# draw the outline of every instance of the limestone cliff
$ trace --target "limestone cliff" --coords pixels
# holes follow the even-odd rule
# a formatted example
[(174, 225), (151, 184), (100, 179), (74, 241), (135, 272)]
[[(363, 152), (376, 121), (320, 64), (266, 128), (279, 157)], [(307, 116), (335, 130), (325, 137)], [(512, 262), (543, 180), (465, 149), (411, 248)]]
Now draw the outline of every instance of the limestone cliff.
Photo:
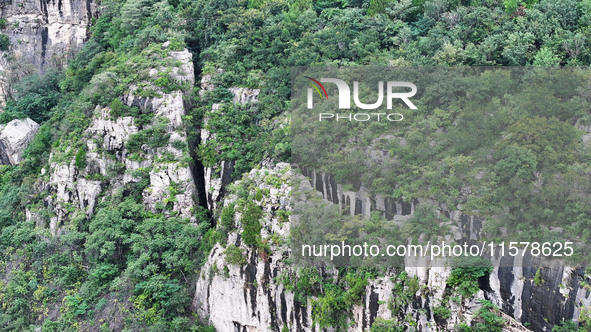
[(26, 119), (22, 120), (13, 120), (6, 124), (0, 126), (0, 165), (16, 165), (21, 161), (24, 149), (26, 148), (39, 128), (39, 125), (31, 119)]
[[(230, 160), (221, 160), (213, 167), (204, 167), (204, 176), (207, 205), (208, 209), (215, 210), (224, 196), (226, 191), (226, 187), (232, 182), (232, 174), (234, 170), (234, 161)], [(228, 89), (233, 96), (232, 102), (238, 104), (257, 103), (260, 89), (252, 89), (237, 87), (232, 87)], [(203, 144), (212, 139), (216, 136), (208, 130), (208, 115), (204, 115), (202, 126), (200, 133), (200, 142)], [(212, 91), (215, 86), (211, 83), (212, 75), (208, 74), (202, 76), (200, 95), (207, 91)], [(220, 104), (213, 104), (210, 112), (220, 112)], [(222, 69), (217, 69), (216, 74), (224, 73)]]
[[(114, 116), (110, 107), (98, 105), (94, 111), (90, 126), (84, 131), (85, 145), (77, 151), (67, 148), (64, 152), (52, 155), (47, 177), (43, 180), (43, 184), (52, 195), (47, 196), (46, 204), (52, 208), (54, 213), (49, 222), (49, 228), (53, 234), (58, 234), (63, 222), (73, 217), (71, 206), (91, 217), (100, 196), (108, 196), (118, 192), (129, 191), (131, 185), (142, 183), (142, 199), (147, 210), (194, 220), (196, 189), (193, 175), (189, 166), (190, 159), (187, 146), (187, 136), (182, 120), (186, 110), (184, 99), (185, 90), (177, 90), (166, 93), (154, 86), (157, 92), (158, 97), (143, 97), (135, 93), (137, 87), (131, 86), (129, 92), (121, 98), (125, 106), (138, 108), (141, 113), (151, 115), (152, 119), (149, 123), (138, 123), (136, 118), (129, 116)], [(178, 66), (174, 68), (175, 78), (178, 82), (194, 83), (192, 56), (187, 50), (168, 52), (169, 58), (177, 61)], [(142, 141), (143, 135), (158, 135), (159, 145), (150, 145)], [(140, 145), (137, 151), (130, 151), (127, 145), (134, 136)], [(83, 149), (84, 160), (76, 162), (74, 155)], [(156, 75), (162, 70), (168, 70), (172, 68), (151, 69), (151, 74)]]
[[(416, 280), (420, 286), (412, 290), (409, 300), (396, 310), (392, 309), (391, 303), (402, 295), (395, 291), (397, 285), (404, 284), (396, 271), (373, 280), (366, 286), (362, 301), (351, 309), (349, 331), (366, 331), (377, 318), (390, 319), (395, 318), (413, 325), (419, 331), (454, 331), (460, 322), (470, 323), (479, 307), (482, 299), (490, 300), (503, 310), (508, 331), (527, 331), (522, 322), (534, 331), (547, 331), (563, 320), (577, 320), (582, 309), (591, 306), (591, 290), (587, 285), (591, 279), (582, 268), (573, 268), (557, 263), (538, 270), (539, 261), (528, 258), (503, 258), (489, 275), (479, 280), (479, 290), (472, 298), (451, 300), (443, 294), (449, 294), (448, 279), (451, 273), (451, 262), (439, 261), (422, 267), (407, 261), (404, 270), (407, 276)], [(278, 189), (269, 178), (281, 178), (283, 183), (287, 182), (292, 168), (287, 164), (279, 164), (274, 167), (255, 170), (230, 188), (240, 187), (245, 180), (251, 191), (269, 191), (256, 203), (263, 207), (264, 215), (262, 237), (279, 239), (271, 242), (271, 255), (267, 257), (257, 254), (257, 250), (245, 245), (241, 237), (240, 214), (235, 219), (236, 231), (229, 233), (226, 243), (216, 244), (200, 274), (193, 303), (196, 312), (205, 317), (221, 331), (276, 331), (285, 327), (292, 331), (314, 331), (310, 301), (315, 297), (302, 302), (282, 282), (285, 276), (296, 274), (296, 268), (289, 263), (289, 223), (280, 220), (278, 211), (289, 210), (287, 202), (291, 187), (283, 185)], [(345, 191), (329, 175), (306, 169), (309, 180), (302, 180), (301, 186), (313, 187), (323, 199), (337, 204), (345, 214), (368, 214), (372, 211), (379, 211), (390, 220), (400, 220), (411, 216), (418, 201), (411, 203), (386, 200), (362, 187), (357, 191)], [(451, 211), (441, 208), (439, 212), (451, 218), (450, 228), (455, 240), (468, 239), (477, 240), (482, 236), (483, 219), (465, 214), (460, 210)], [(236, 245), (244, 251), (245, 264), (241, 266), (229, 264), (227, 245)], [(452, 308), (449, 317), (439, 318), (433, 309), (444, 304)], [(232, 192), (223, 200), (226, 206), (236, 200), (236, 195)], [(324, 270), (324, 276), (336, 276), (336, 271)]]
[[(4, 72), (3, 76), (7, 76), (6, 70), (15, 70), (30, 73), (36, 70), (42, 71), (49, 66), (64, 67), (77, 49), (82, 46), (87, 37), (91, 20), (97, 9), (97, 2), (90, 0), (27, 0), (23, 1), (9, 0), (0, 1), (0, 18), (6, 19), (6, 26), (0, 32), (9, 36), (10, 47), (7, 52), (0, 51), (0, 72)], [(0, 80), (0, 87), (4, 89), (4, 82)]]
[(0, 17), (5, 18), (8, 24), (1, 32), (10, 36), (11, 46), (10, 52), (16, 57), (35, 65), (39, 70), (45, 66), (54, 64), (65, 65), (68, 56), (72, 56), (74, 51), (82, 45), (87, 36), (90, 21), (96, 11), (96, 2), (89, 0), (71, 0), (47, 1), (43, 0), (23, 1), (9, 1), (0, 2)]

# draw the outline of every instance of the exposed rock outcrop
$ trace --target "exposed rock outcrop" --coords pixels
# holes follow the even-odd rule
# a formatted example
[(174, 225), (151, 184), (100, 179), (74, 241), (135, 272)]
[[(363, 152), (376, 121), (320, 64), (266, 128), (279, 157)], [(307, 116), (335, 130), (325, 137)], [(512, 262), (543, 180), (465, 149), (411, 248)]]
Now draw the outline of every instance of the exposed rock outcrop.
[(17, 71), (14, 75), (21, 76), (39, 71), (43, 72), (49, 66), (64, 67), (87, 38), (90, 23), (97, 10), (97, 2), (93, 0), (61, 0), (57, 1), (35, 0), (11, 1), (0, 1), (0, 18), (5, 18), (7, 22), (6, 27), (0, 31), (1, 33), (9, 36), (10, 48), (8, 52), (0, 51), (0, 76), (0, 100), (0, 106), (8, 90), (7, 82), (3, 79), (11, 75), (6, 71)]
[[(234, 244), (242, 250), (247, 263), (242, 266), (227, 264), (226, 247), (217, 243), (211, 252), (196, 284), (196, 292), (193, 302), (194, 309), (201, 317), (209, 317), (209, 321), (220, 331), (278, 331), (285, 327), (292, 331), (317, 331), (312, 322), (311, 301), (315, 298), (310, 296), (305, 303), (300, 302), (293, 292), (286, 290), (283, 280), (285, 276), (294, 275), (296, 268), (288, 262), (289, 247), (282, 243), (289, 233), (289, 223), (280, 221), (277, 211), (289, 209), (289, 194), (292, 188), (286, 185), (292, 170), (288, 164), (278, 164), (275, 168), (254, 170), (244, 179), (252, 190), (269, 191), (258, 203), (264, 210), (262, 238), (279, 237), (277, 242), (270, 241), (271, 256), (262, 255), (254, 248), (244, 245), (241, 238), (240, 213), (235, 218), (237, 230), (228, 234), (227, 245)], [(396, 297), (395, 286), (402, 281), (397, 278), (399, 271), (394, 271), (390, 274), (370, 281), (360, 302), (352, 308), (350, 331), (367, 331), (377, 317), (387, 319), (409, 317), (415, 322), (419, 331), (433, 331), (437, 328), (451, 330), (460, 322), (469, 322), (480, 306), (479, 300), (485, 298), (485, 292), (479, 291), (474, 297), (452, 305), (456, 306), (450, 318), (442, 322), (437, 322), (431, 308), (442, 302), (447, 280), (452, 269), (448, 267), (421, 268), (409, 263), (405, 271), (408, 278), (417, 280), (417, 286), (408, 302), (397, 312), (392, 312), (389, 302)], [(337, 274), (337, 270), (323, 270), (323, 274), (329, 278)], [(234, 194), (230, 194), (224, 201), (228, 205), (237, 198)], [(277, 177), (282, 185), (278, 188), (272, 183)]]
[(579, 120), (575, 125), (575, 127), (584, 132), (583, 136), (582, 137), (583, 144), (588, 147), (590, 147), (591, 145), (591, 124), (586, 124), (588, 125), (582, 124)]
[[(166, 215), (195, 220), (194, 214), (196, 191), (193, 175), (189, 167), (189, 155), (187, 145), (187, 136), (181, 119), (185, 114), (184, 91), (177, 90), (166, 93), (152, 85), (157, 93), (157, 97), (144, 97), (133, 94), (137, 89), (131, 85), (129, 93), (122, 97), (123, 103), (130, 107), (137, 107), (142, 114), (153, 114), (152, 119), (149, 123), (137, 124), (138, 119), (131, 116), (114, 116), (110, 107), (96, 106), (90, 126), (84, 132), (85, 145), (76, 151), (67, 150), (50, 157), (49, 191), (57, 195), (46, 197), (46, 204), (52, 208), (54, 213), (50, 223), (50, 231), (58, 235), (62, 222), (72, 217), (70, 206), (74, 205), (88, 216), (92, 216), (100, 196), (108, 197), (118, 190), (127, 191), (130, 184), (145, 183), (145, 188), (141, 194), (146, 209)], [(192, 86), (194, 79), (191, 54), (186, 50), (169, 52), (169, 57), (178, 61), (178, 65), (173, 72), (178, 82), (186, 81)], [(129, 151), (128, 144), (134, 138), (139, 146), (133, 151)], [(155, 146), (147, 143), (155, 134), (160, 142)], [(73, 155), (84, 156), (84, 160), (76, 161)], [(151, 69), (158, 74), (161, 69)], [(139, 134), (144, 130), (149, 130), (144, 135)], [(157, 133), (149, 132), (158, 127)]]
[(0, 126), (0, 164), (5, 165), (17, 165), (21, 160), (24, 149), (27, 147), (39, 129), (39, 125), (34, 121), (28, 118), (23, 120), (16, 119), (11, 121), (5, 125)]
[[(527, 331), (524, 324), (534, 331), (548, 331), (563, 320), (578, 320), (581, 309), (591, 307), (591, 276), (585, 274), (584, 269), (568, 267), (559, 262), (543, 264), (536, 257), (505, 257), (496, 262), (492, 272), (478, 281), (480, 289), (473, 297), (450, 299), (448, 280), (452, 271), (451, 262), (440, 259), (421, 265), (406, 258), (404, 271), (409, 278), (415, 278), (418, 284), (407, 303), (393, 312), (389, 302), (401, 295), (394, 290), (402, 283), (396, 270), (369, 282), (361, 302), (352, 308), (350, 331), (366, 331), (377, 318), (408, 320), (420, 331), (454, 331), (459, 323), (470, 323), (481, 306), (481, 300), (489, 300), (501, 308), (508, 324), (507, 331)], [(238, 230), (229, 234), (227, 244), (234, 244), (244, 251), (247, 263), (242, 266), (228, 265), (224, 246), (219, 244), (214, 247), (201, 273), (193, 303), (196, 312), (205, 317), (221, 331), (276, 331), (286, 327), (291, 331), (314, 331), (310, 301), (315, 297), (309, 297), (307, 303), (301, 303), (281, 282), (285, 275), (295, 274), (295, 267), (286, 261), (290, 251), (287, 245), (271, 245), (271, 255), (263, 259), (253, 247), (245, 246), (240, 237), (241, 228), (238, 223)], [(379, 211), (390, 220), (399, 220), (412, 216), (417, 200), (403, 209), (400, 201), (393, 201), (388, 211), (385, 199), (372, 195), (364, 188), (347, 193), (327, 174), (306, 170), (309, 180), (303, 180), (299, 187), (314, 188), (323, 199), (338, 204), (342, 213), (367, 215), (372, 211)], [(460, 210), (448, 211), (439, 207), (439, 212), (451, 218), (450, 233), (455, 235), (445, 241), (478, 241), (482, 236), (484, 221), (481, 217), (466, 215)], [(259, 202), (265, 211), (262, 235), (265, 239), (271, 229), (282, 237), (289, 233), (284, 223), (279, 222), (274, 212), (289, 207), (270, 203), (280, 201), (288, 195), (290, 188), (272, 191)], [(287, 166), (279, 163), (276, 169), (253, 170), (247, 178), (251, 190), (273, 189), (260, 174), (276, 175)], [(433, 309), (440, 306), (450, 307), (449, 317), (442, 318), (436, 315)], [(343, 196), (362, 203), (357, 211), (352, 210), (354, 204), (344, 204)], [(336, 271), (324, 269), (323, 274), (330, 277)], [(228, 204), (236, 198), (231, 194), (223, 201)]]
[[(591, 288), (585, 285), (591, 280), (583, 274), (583, 268), (572, 268), (554, 261), (550, 267), (530, 256), (513, 258), (506, 256), (494, 264), (495, 268), (487, 279), (481, 280), (481, 287), (486, 297), (519, 322), (526, 323), (535, 331), (551, 330), (553, 325), (565, 320), (578, 320), (581, 308), (591, 306)], [(344, 214), (360, 214), (368, 217), (372, 211), (378, 211), (388, 220), (399, 220), (414, 213), (414, 208), (421, 200), (406, 203), (370, 193), (368, 189), (361, 186), (358, 191), (344, 191), (331, 175), (311, 170), (302, 170), (316, 190), (320, 192), (324, 200), (337, 204)], [(444, 215), (452, 221), (448, 234), (453, 234), (453, 240), (477, 241), (483, 237), (483, 228), (485, 221), (482, 217), (465, 214), (460, 210), (448, 210), (446, 205), (438, 205), (438, 212)], [(437, 267), (429, 266), (417, 269), (416, 275), (429, 275)], [(543, 284), (538, 284), (534, 281), (537, 270), (541, 265), (539, 279), (544, 280)]]
[[(10, 37), (11, 47), (11, 53), (20, 59), (35, 65), (39, 70), (48, 65), (64, 65), (68, 59), (68, 55), (72, 55), (76, 48), (80, 47), (86, 39), (91, 18), (96, 13), (96, 2), (92, 0), (64, 0), (56, 1), (34, 0), (27, 0), (23, 1), (6, 1), (0, 2), (0, 17), (7, 19), (7, 27), (1, 31)], [(5, 65), (2, 59), (0, 64)]]
[[(231, 183), (234, 170), (234, 161), (230, 160), (221, 160), (213, 167), (205, 167), (204, 172), (204, 177), (208, 208), (214, 210), (225, 195), (226, 187)], [(244, 105), (250, 103), (257, 103), (260, 89), (253, 89), (238, 87), (233, 87), (228, 89), (233, 94), (233, 103)], [(208, 115), (205, 115), (203, 121), (200, 137), (202, 145), (215, 138), (215, 134), (210, 132), (207, 128), (208, 119)], [(214, 88), (211, 75), (204, 75), (201, 79), (201, 91), (212, 91)], [(220, 104), (213, 104), (211, 112), (221, 112)], [(220, 73), (224, 71), (220, 69), (215, 73)]]

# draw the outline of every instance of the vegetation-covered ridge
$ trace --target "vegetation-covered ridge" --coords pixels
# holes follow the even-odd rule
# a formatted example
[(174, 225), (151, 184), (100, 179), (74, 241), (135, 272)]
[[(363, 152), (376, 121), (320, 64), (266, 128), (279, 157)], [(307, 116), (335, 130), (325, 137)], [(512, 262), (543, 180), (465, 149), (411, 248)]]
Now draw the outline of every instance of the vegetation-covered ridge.
[[(189, 142), (172, 143), (181, 152), (198, 145), (202, 119), (214, 103), (222, 103), (223, 112), (212, 117), (207, 127), (216, 137), (197, 148), (198, 161), (207, 166), (222, 160), (235, 160), (235, 179), (264, 160), (289, 161), (291, 153), (290, 128), (285, 119), (289, 107), (291, 66), (332, 65), (338, 66), (373, 65), (399, 66), (416, 65), (443, 65), (588, 66), (591, 61), (591, 1), (559, 0), (494, 0), (472, 1), (448, 0), (197, 0), (103, 0), (91, 27), (90, 37), (65, 70), (54, 68), (12, 84), (13, 93), (0, 117), (2, 123), (27, 116), (42, 124), (19, 166), (0, 166), (0, 330), (25, 331), (40, 327), (44, 331), (103, 330), (208, 331), (189, 310), (194, 281), (213, 243), (209, 216), (212, 212), (197, 208), (192, 212), (195, 223), (170, 214), (168, 202), (153, 212), (146, 212), (141, 193), (151, 184), (148, 170), (140, 170), (132, 176), (142, 180), (100, 198), (91, 216), (80, 212), (75, 205), (68, 206), (68, 218), (60, 227), (59, 237), (49, 233), (48, 225), (55, 212), (45, 198), (53, 196), (43, 184), (49, 179), (50, 164), (73, 164), (76, 169), (86, 168), (86, 133), (97, 105), (109, 108), (113, 119), (130, 116), (141, 130), (124, 146), (138, 163), (142, 161), (141, 149), (162, 149), (162, 129), (153, 115), (121, 102), (131, 89), (137, 97), (152, 98), (184, 89), (187, 112), (183, 124)], [(568, 215), (558, 216), (552, 206), (529, 217), (563, 217), (579, 226), (587, 240), (589, 204), (573, 204), (560, 181), (574, 184), (589, 176), (588, 152), (578, 150), (574, 157), (553, 145), (523, 142), (514, 136), (515, 144), (507, 144), (494, 157), (496, 170), (511, 171), (512, 178), (496, 178), (494, 173), (489, 181), (507, 181), (522, 198), (530, 194), (533, 170), (522, 166), (523, 161), (547, 170), (557, 169), (565, 176), (552, 181), (552, 197), (539, 197), (540, 204), (553, 201), (568, 206)], [(412, 172), (427, 172), (444, 200), (454, 200), (457, 177), (475, 158), (488, 157), (478, 146), (486, 136), (476, 133), (497, 128), (495, 121), (482, 123), (454, 137), (463, 144), (444, 164)], [(359, 290), (373, 271), (341, 271), (343, 277), (313, 303), (317, 325), (344, 327), (348, 305), (359, 300)], [(566, 112), (560, 115), (522, 113), (507, 130), (517, 132), (551, 132), (555, 130), (575, 135), (572, 125), (589, 123), (589, 112)], [(198, 90), (177, 80), (165, 70), (153, 78), (149, 69), (174, 66), (167, 54), (186, 48), (192, 51), (196, 74), (211, 74), (215, 90), (199, 95)], [(424, 123), (435, 137), (437, 128), (448, 128), (455, 120), (462, 121), (474, 114), (452, 114), (435, 111), (417, 115), (416, 127)], [(244, 238), (249, 245), (265, 248), (260, 238), (257, 205), (246, 204)], [(262, 89), (256, 107), (231, 104), (228, 88), (236, 86)], [(431, 139), (412, 126), (399, 133), (419, 148), (406, 156), (435, 158), (422, 150)], [(479, 331), (499, 329), (490, 304), (486, 304), (474, 329)], [(315, 282), (304, 283), (307, 274), (300, 271), (299, 277), (284, 282), (304, 297)], [(415, 180), (391, 195), (410, 197), (425, 192), (426, 184)], [(115, 162), (109, 177), (96, 175), (91, 180), (107, 185), (110, 177), (124, 176), (125, 168)], [(374, 331), (396, 331), (404, 321), (377, 321)], [(416, 286), (401, 275), (401, 300)], [(576, 158), (577, 163), (555, 164), (552, 158)], [(470, 202), (472, 209), (487, 209), (486, 200)], [(8, 50), (8, 38), (0, 34), (0, 51)], [(26, 210), (41, 216), (41, 223), (27, 219)], [(222, 210), (220, 221), (227, 226), (228, 210)], [(565, 323), (562, 330), (576, 331), (576, 324)], [(510, 204), (519, 204), (506, 193), (504, 199)], [(494, 182), (482, 187), (484, 198)], [(240, 255), (231, 255), (231, 261), (242, 262)], [(445, 316), (448, 308), (441, 308), (436, 315)], [(523, 213), (512, 205), (508, 213)]]

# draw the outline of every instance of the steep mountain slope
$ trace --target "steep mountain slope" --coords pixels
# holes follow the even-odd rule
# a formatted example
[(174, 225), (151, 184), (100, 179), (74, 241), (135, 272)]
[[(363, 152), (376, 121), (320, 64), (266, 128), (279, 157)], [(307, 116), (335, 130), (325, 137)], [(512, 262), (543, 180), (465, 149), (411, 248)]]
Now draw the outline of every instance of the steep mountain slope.
[[(513, 331), (529, 329), (536, 331), (591, 329), (591, 274), (583, 266), (557, 264), (551, 269), (522, 268), (517, 259), (493, 270), (477, 269), (463, 275), (466, 283), (452, 283), (455, 268), (434, 264), (426, 267), (317, 269), (300, 267), (291, 260), (291, 190), (301, 189), (351, 215), (383, 215), (385, 221), (412, 222), (420, 218), (421, 205), (435, 205), (434, 213), (452, 230), (453, 240), (478, 239), (498, 225), (493, 217), (533, 220), (520, 233), (531, 236), (539, 218), (564, 218), (563, 232), (575, 232), (585, 244), (590, 240), (589, 141), (591, 119), (588, 93), (582, 90), (576, 107), (563, 107), (560, 114), (546, 114), (508, 105), (506, 111), (514, 125), (491, 118), (477, 122), (474, 112), (425, 111), (387, 138), (393, 145), (360, 155), (367, 160), (396, 150), (408, 168), (399, 167), (401, 174), (389, 173), (388, 181), (361, 187), (339, 182), (342, 177), (360, 171), (344, 168), (341, 174), (291, 164), (290, 75), (291, 66), (422, 65), (589, 65), (589, 1), (581, 1), (409, 1), (316, 1), (250, 0), (201, 1), (109, 0), (101, 1), (0, 1), (0, 65), (6, 102), (0, 121), (4, 124), (0, 138), (0, 329), (18, 331), (214, 331), (367, 331)], [(510, 142), (538, 168), (526, 176), (504, 179), (491, 166), (510, 159)], [(544, 146), (514, 138), (527, 129), (561, 134)], [(4, 131), (25, 123), (29, 129), (17, 140), (5, 138)], [(478, 175), (483, 181), (468, 188), (463, 184)], [(494, 186), (505, 189), (497, 197), (489, 193)], [(540, 186), (550, 191), (549, 196), (538, 196)], [(531, 207), (524, 208), (524, 200), (536, 198)], [(428, 182), (415, 174), (428, 174)]]
[(0, 82), (1, 96), (12, 95), (11, 86), (23, 77), (48, 67), (57, 66), (64, 67), (88, 37), (88, 29), (91, 19), (97, 10), (97, 4), (93, 1), (46, 1), (41, 0), (37, 1), (3, 1), (0, 5), (0, 15), (4, 20), (0, 27), (0, 31), (3, 35), (8, 37), (7, 41), (10, 46), (10, 56), (0, 58), (0, 69), (4, 74)]

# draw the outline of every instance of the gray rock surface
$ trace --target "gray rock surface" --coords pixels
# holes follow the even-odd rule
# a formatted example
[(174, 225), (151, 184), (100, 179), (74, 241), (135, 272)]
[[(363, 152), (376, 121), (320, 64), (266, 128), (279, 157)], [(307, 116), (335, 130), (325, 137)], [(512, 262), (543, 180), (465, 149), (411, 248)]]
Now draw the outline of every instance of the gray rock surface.
[(90, 21), (97, 11), (97, 2), (93, 0), (61, 0), (57, 1), (35, 0), (23, 0), (21, 1), (0, 1), (0, 18), (7, 19), (7, 26), (0, 33), (8, 35), (11, 45), (8, 52), (0, 52), (0, 79), (0, 105), (8, 87), (2, 77), (9, 77), (7, 71), (15, 70), (30, 73), (37, 71), (42, 71), (51, 66), (64, 67), (77, 49), (87, 40)]
[(34, 121), (30, 119), (19, 120), (18, 118), (0, 127), (0, 164), (7, 165), (15, 165), (21, 162), (23, 152), (32, 140), (39, 128), (39, 125)]
[(6, 18), (8, 25), (2, 32), (10, 37), (12, 54), (20, 59), (35, 65), (40, 70), (44, 67), (50, 65), (65, 65), (69, 55), (72, 56), (74, 51), (81, 46), (87, 37), (89, 23), (96, 10), (96, 2), (92, 0), (65, 0), (55, 1), (33, 0), (25, 0), (23, 1), (6, 1), (0, 2), (0, 17)]
[[(232, 182), (232, 174), (234, 170), (234, 161), (226, 160), (221, 160), (213, 167), (206, 167), (204, 170), (204, 178), (207, 204), (209, 209), (216, 209), (224, 195), (226, 191), (226, 187)], [(250, 103), (254, 103), (258, 102), (259, 89), (252, 89), (240, 87), (232, 87), (228, 89), (233, 95), (233, 103), (244, 105)], [(208, 116), (204, 116), (202, 128), (200, 134), (201, 143), (204, 144), (211, 140), (215, 139), (215, 133), (211, 133), (207, 128)], [(215, 87), (212, 81), (212, 75), (208, 74), (201, 77), (201, 94), (205, 91), (212, 91)], [(221, 112), (220, 104), (213, 104), (211, 112)], [(223, 73), (223, 69), (218, 69), (215, 74)]]
[[(291, 331), (317, 331), (312, 322), (311, 301), (315, 297), (309, 297), (306, 303), (299, 303), (293, 292), (286, 290), (281, 280), (282, 276), (295, 274), (297, 270), (283, 259), (289, 254), (289, 246), (270, 243), (272, 255), (263, 258), (251, 247), (244, 245), (239, 235), (242, 231), (238, 213), (234, 221), (238, 229), (228, 234), (227, 244), (235, 244), (244, 251), (248, 263), (242, 267), (226, 263), (225, 247), (217, 243), (211, 252), (196, 284), (196, 291), (193, 303), (194, 310), (202, 317), (209, 317), (209, 321), (220, 331), (275, 331), (286, 327)], [(251, 188), (268, 192), (258, 204), (264, 208), (262, 239), (268, 238), (272, 235), (287, 239), (289, 232), (289, 223), (279, 221), (276, 215), (278, 210), (289, 210), (289, 194), (293, 187), (287, 185), (291, 174), (290, 165), (280, 163), (274, 167), (251, 171), (246, 178), (252, 182)], [(438, 324), (429, 308), (442, 302), (447, 280), (452, 269), (446, 266), (428, 267), (413, 267), (413, 262), (407, 262), (406, 272), (410, 278), (417, 278), (420, 285), (415, 295), (415, 300), (405, 306), (397, 317), (408, 315), (417, 322), (418, 331), (433, 331)], [(393, 319), (393, 314), (387, 303), (394, 295), (397, 274), (393, 273), (370, 281), (361, 302), (352, 308), (351, 324), (348, 331), (367, 331), (376, 318)], [(480, 306), (479, 299), (484, 299), (484, 292), (480, 291), (476, 296), (459, 304), (443, 327), (450, 331), (461, 321), (469, 322)], [(282, 186), (278, 189), (267, 181), (273, 177), (282, 178)], [(228, 205), (237, 198), (230, 192), (224, 201)], [(335, 275), (336, 270), (324, 270), (327, 275)], [(224, 266), (229, 269), (223, 273)]]
[[(77, 151), (66, 151), (50, 157), (50, 166), (48, 184), (48, 190), (56, 195), (46, 197), (46, 204), (53, 208), (54, 215), (50, 221), (51, 234), (59, 234), (62, 223), (72, 217), (71, 206), (75, 206), (89, 217), (92, 215), (100, 197), (108, 197), (118, 190), (124, 190), (128, 184), (143, 181), (135, 172), (145, 173), (149, 184), (142, 194), (144, 206), (149, 210), (161, 212), (168, 216), (177, 216), (195, 221), (194, 214), (196, 190), (192, 173), (187, 162), (188, 151), (176, 149), (172, 143), (179, 141), (186, 145), (187, 138), (181, 118), (185, 115), (184, 91), (160, 92), (160, 97), (139, 97), (133, 94), (134, 90), (131, 86), (130, 92), (123, 97), (123, 102), (130, 106), (140, 107), (143, 112), (150, 112), (154, 114), (152, 122), (140, 128), (132, 116), (113, 117), (109, 107), (96, 106), (90, 125), (83, 134), (86, 144), (86, 167), (78, 168), (73, 157), (62, 161), (64, 155), (75, 156)], [(126, 146), (131, 137), (143, 129), (148, 129), (164, 118), (167, 122), (164, 135), (171, 138), (164, 147), (152, 148), (143, 143), (139, 153), (130, 153)], [(193, 84), (194, 77), (191, 53), (184, 51), (170, 52), (170, 57), (179, 60), (179, 66), (176, 71), (179, 80), (183, 80)]]
[[(361, 303), (353, 306), (348, 331), (367, 331), (376, 318), (405, 320), (410, 319), (419, 331), (454, 331), (459, 323), (471, 323), (481, 305), (480, 300), (489, 300), (503, 310), (502, 316), (508, 324), (504, 331), (550, 331), (553, 325), (564, 319), (578, 321), (581, 309), (591, 307), (591, 276), (580, 267), (568, 267), (559, 262), (543, 262), (533, 256), (503, 257), (492, 263), (496, 266), (490, 274), (479, 281), (480, 289), (472, 298), (453, 300), (445, 295), (449, 291), (447, 283), (452, 270), (450, 261), (442, 259), (421, 263), (405, 258), (405, 271), (408, 276), (418, 280), (419, 286), (410, 303), (402, 307), (398, 313), (392, 312), (388, 306), (388, 301), (397, 296), (394, 289), (399, 282), (394, 271), (369, 282)], [(243, 244), (240, 238), (240, 214), (234, 219), (238, 229), (228, 235), (227, 244), (235, 244), (244, 251), (247, 265), (234, 266), (226, 262), (224, 245), (217, 244), (212, 250), (197, 282), (193, 304), (194, 310), (220, 330), (274, 331), (286, 327), (291, 331), (317, 331), (312, 322), (311, 301), (315, 297), (309, 297), (307, 303), (299, 303), (292, 292), (287, 290), (281, 282), (282, 276), (296, 274), (296, 268), (284, 260), (290, 250), (288, 245), (271, 245), (272, 255), (264, 259), (252, 248)], [(356, 214), (365, 214), (377, 210), (395, 220), (411, 216), (418, 201), (403, 208), (397, 201), (390, 205), (391, 212), (386, 210), (388, 204), (382, 196), (372, 195), (364, 188), (347, 193), (326, 174), (309, 170), (305, 171), (310, 181), (303, 180), (299, 188), (314, 188), (323, 199), (340, 205), (342, 213), (351, 213), (351, 206), (343, 203), (342, 196), (362, 202)], [(286, 201), (291, 188), (272, 189), (261, 174), (279, 175), (288, 165), (280, 164), (274, 167), (251, 171), (247, 178), (252, 189), (270, 190), (259, 203), (265, 211), (262, 234), (263, 240), (273, 233), (285, 238), (289, 231), (270, 211), (289, 209), (288, 204), (272, 203)], [(451, 219), (450, 232), (455, 234), (446, 241), (466, 240), (477, 241), (482, 237), (484, 220), (479, 217), (464, 214), (461, 210), (439, 210)], [(436, 318), (432, 309), (444, 304), (452, 311), (447, 319)], [(226, 206), (236, 197), (230, 192), (222, 202)], [(545, 266), (538, 271), (542, 284), (534, 280), (539, 266)], [(338, 204), (328, 197), (339, 198)], [(334, 271), (324, 270), (329, 277)], [(227, 265), (228, 271), (221, 272)], [(530, 329), (523, 327), (526, 322)]]

